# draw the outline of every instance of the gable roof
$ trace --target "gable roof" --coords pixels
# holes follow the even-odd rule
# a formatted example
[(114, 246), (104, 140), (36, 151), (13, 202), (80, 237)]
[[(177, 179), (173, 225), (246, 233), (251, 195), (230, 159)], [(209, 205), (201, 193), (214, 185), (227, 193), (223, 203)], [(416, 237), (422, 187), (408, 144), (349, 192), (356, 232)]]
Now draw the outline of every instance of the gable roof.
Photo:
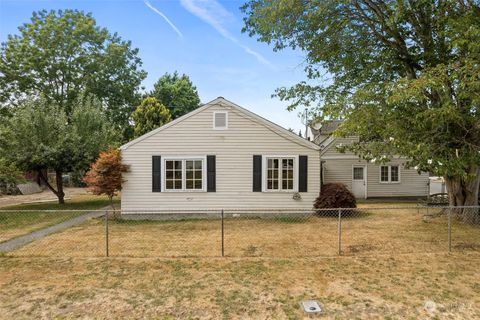
[(219, 97), (192, 111), (168, 123), (145, 134), (121, 146), (119, 150), (125, 150), (143, 140), (181, 122), (215, 105), (221, 105), (229, 107), (238, 112), (246, 116), (252, 120), (267, 128), (271, 131), (293, 142), (315, 150), (319, 150), (319, 146), (310, 141), (309, 141), (282, 127), (262, 117), (222, 97)]

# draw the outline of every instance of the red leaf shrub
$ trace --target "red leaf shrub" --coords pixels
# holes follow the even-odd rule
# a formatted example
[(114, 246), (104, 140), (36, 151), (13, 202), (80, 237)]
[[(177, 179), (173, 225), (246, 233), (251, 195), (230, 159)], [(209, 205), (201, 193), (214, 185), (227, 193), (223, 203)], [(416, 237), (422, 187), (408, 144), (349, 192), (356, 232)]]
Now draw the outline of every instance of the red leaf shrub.
[(314, 208), (318, 209), (331, 208), (356, 208), (356, 201), (355, 197), (348, 189), (344, 184), (340, 183), (330, 183), (322, 186), (320, 194), (316, 199), (314, 203)]
[(122, 160), (120, 150), (116, 149), (111, 149), (105, 152), (101, 152), (96, 162), (91, 165), (90, 169), (86, 174), (83, 180), (87, 185), (89, 191), (96, 195), (107, 195), (111, 202), (117, 192), (121, 190), (123, 181), (122, 174), (129, 171), (129, 166), (122, 164)]

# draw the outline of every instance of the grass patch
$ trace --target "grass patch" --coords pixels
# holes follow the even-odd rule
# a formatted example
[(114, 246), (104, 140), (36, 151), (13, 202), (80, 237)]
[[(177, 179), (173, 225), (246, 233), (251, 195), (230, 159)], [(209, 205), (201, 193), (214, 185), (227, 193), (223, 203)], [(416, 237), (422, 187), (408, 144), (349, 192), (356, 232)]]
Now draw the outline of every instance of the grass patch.
[[(299, 303), (303, 300), (315, 299), (320, 301), (325, 311), (321, 318), (332, 319), (437, 319), (451, 318), (453, 313), (458, 319), (478, 319), (480, 315), (480, 283), (477, 272), (480, 261), (480, 252), (460, 253), (448, 254), (418, 254), (359, 257), (268, 259), (259, 258), (237, 259), (132, 259), (123, 258), (111, 259), (98, 258), (82, 259), (48, 258), (0, 258), (0, 284), (2, 291), (0, 302), (0, 313), (3, 318), (85, 318), (132, 319), (137, 318), (160, 319), (305, 319)], [(424, 307), (427, 301), (431, 301), (437, 306), (430, 315)]]

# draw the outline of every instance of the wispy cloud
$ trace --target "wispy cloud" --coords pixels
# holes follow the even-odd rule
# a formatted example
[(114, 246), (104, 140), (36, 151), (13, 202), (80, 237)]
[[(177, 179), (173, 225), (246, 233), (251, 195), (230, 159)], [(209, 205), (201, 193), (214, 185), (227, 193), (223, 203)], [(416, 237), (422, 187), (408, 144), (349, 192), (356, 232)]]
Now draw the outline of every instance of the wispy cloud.
[(180, 0), (182, 6), (188, 11), (210, 25), (225, 38), (236, 44), (247, 53), (255, 57), (261, 63), (271, 68), (275, 68), (270, 61), (269, 61), (259, 53), (244, 45), (225, 28), (224, 23), (234, 16), (227, 10), (216, 0)]
[(148, 0), (144, 0), (144, 4), (153, 11), (162, 17), (172, 28), (180, 37), (183, 37), (183, 35), (180, 31), (171, 21), (166, 15), (152, 5)]

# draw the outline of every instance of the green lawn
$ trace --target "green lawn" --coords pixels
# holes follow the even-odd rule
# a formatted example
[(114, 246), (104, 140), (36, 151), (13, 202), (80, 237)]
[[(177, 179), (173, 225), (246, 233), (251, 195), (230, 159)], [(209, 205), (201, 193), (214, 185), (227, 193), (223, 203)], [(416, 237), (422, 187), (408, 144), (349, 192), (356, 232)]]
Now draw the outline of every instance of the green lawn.
[[(0, 210), (0, 242), (46, 227), (47, 227), (86, 213), (82, 211), (61, 212), (61, 210), (93, 210), (103, 208), (110, 204), (106, 197), (102, 197), (86, 195), (76, 197), (62, 205), (55, 203), (45, 203), (25, 204), (5, 207)], [(115, 203), (119, 204), (119, 199), (115, 199)], [(26, 212), (21, 210), (39, 210)], [(45, 210), (60, 210), (58, 211), (50, 211), (46, 212)]]

